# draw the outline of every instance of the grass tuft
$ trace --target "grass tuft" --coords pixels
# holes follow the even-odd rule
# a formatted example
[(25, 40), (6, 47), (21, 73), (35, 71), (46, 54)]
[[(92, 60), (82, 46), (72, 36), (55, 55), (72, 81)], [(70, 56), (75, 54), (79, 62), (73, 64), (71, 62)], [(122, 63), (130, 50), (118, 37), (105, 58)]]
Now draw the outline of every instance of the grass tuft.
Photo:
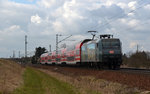
[(76, 92), (75, 92), (73, 88), (74, 87), (69, 84), (61, 81), (60, 81), (53, 77), (52, 77), (49, 75), (45, 73), (35, 69), (31, 68), (27, 68), (23, 76), (24, 78), (24, 85), (20, 88), (15, 90), (13, 94), (80, 94)]
[(13, 94), (44, 94), (44, 90), (42, 86), (42, 79), (41, 78), (36, 72), (29, 68), (27, 68), (23, 76), (24, 80), (24, 86), (23, 86), (20, 88), (15, 90)]

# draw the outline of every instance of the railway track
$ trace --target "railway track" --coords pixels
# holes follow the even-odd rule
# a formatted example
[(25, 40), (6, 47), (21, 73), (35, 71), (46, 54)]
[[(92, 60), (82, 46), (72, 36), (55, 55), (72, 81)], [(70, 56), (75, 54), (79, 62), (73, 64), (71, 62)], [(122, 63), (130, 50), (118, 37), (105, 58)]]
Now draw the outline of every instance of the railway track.
[(102, 69), (89, 68), (85, 67), (69, 66), (62, 66), (64, 67), (60, 66), (56, 66), (42, 65), (34, 65), (34, 67), (45, 68), (43, 69), (55, 68), (53, 69), (58, 68), (70, 68), (68, 69), (72, 68), (75, 69), (73, 68), (81, 70), (79, 69), (81, 69), (85, 70), (83, 69), (87, 70), (91, 70), (94, 71), (92, 70), (99, 71), (106, 71), (119, 72), (123, 72), (121, 73), (125, 72), (124, 73), (134, 74), (138, 74), (149, 75), (150, 77), (150, 69), (146, 69), (132, 68), (123, 68), (123, 67), (118, 70), (111, 70), (106, 68)]
[(145, 69), (133, 68), (121, 68), (119, 71), (131, 73), (135, 73), (140, 74), (150, 75), (150, 69)]

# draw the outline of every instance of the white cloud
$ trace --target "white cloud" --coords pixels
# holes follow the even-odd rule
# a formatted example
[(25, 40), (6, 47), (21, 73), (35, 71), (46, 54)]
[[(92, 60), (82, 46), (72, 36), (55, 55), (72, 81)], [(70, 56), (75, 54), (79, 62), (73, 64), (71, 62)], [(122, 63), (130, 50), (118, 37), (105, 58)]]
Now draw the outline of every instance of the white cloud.
[[(126, 53), (130, 49), (132, 51), (138, 40), (139, 43), (144, 43), (142, 46), (146, 49), (150, 50), (148, 47), (150, 46), (148, 35), (150, 35), (149, 30), (149, 26), (150, 22), (149, 19), (150, 15), (149, 13), (150, 5), (148, 4), (132, 13), (127, 13), (130, 11), (135, 9), (140, 6), (138, 1), (132, 0), (56, 0), (39, 0), (35, 2), (37, 3), (31, 4), (16, 3), (8, 0), (0, 0), (0, 38), (0, 42), (2, 46), (0, 48), (1, 49), (6, 48), (7, 52), (4, 53), (0, 50), (0, 56), (6, 56), (6, 54), (10, 55), (14, 49), (24, 51), (24, 35), (28, 35), (29, 40), (28, 49), (33, 51), (35, 47), (42, 46), (47, 48), (50, 43), (55, 50), (55, 38), (57, 33), (60, 34), (68, 35), (72, 34), (73, 36), (69, 39), (73, 39), (80, 40), (86, 38), (91, 38), (91, 36), (85, 32), (89, 30), (96, 30), (99, 32), (98, 35), (101, 34), (109, 33), (120, 38), (123, 44), (123, 49)], [(34, 0), (28, 0), (32, 2)]]
[(53, 24), (54, 31), (58, 32), (59, 33), (65, 32), (64, 29), (63, 24), (59, 21), (55, 21)]
[(117, 20), (126, 26), (128, 25), (128, 27), (134, 27), (139, 26), (137, 25), (141, 22), (139, 20), (135, 19), (129, 19), (121, 18), (123, 19), (119, 19)]
[(12, 26), (8, 28), (9, 31), (13, 31), (21, 28), (19, 27), (21, 26), (15, 25)]
[(108, 0), (105, 4), (107, 6), (111, 6), (114, 2), (112, 0)]
[(123, 18), (118, 20), (120, 21), (120, 22), (125, 24), (126, 22), (127, 24), (127, 19)]
[(132, 1), (128, 3), (128, 7), (133, 10), (137, 9), (136, 8), (137, 1), (136, 3), (136, 1)]
[(150, 9), (150, 4), (148, 4), (143, 7), (146, 9)]
[(127, 4), (125, 3), (119, 2), (117, 5), (121, 7), (123, 9), (127, 8)]
[(49, 8), (58, 1), (54, 0), (40, 0), (42, 1), (38, 2), (39, 5), (45, 7), (45, 8)]
[(135, 19), (133, 19), (129, 21), (128, 24), (129, 26), (134, 27), (138, 25), (139, 21)]
[(71, 16), (71, 19), (74, 18), (84, 19), (84, 17), (83, 17), (77, 13), (73, 7), (77, 7), (78, 6), (76, 2), (76, 0), (71, 0), (73, 1), (68, 1), (64, 3), (63, 7), (64, 11), (63, 16), (64, 17), (68, 19), (70, 19)]
[(137, 45), (137, 42), (130, 42), (130, 46), (128, 47), (133, 48)]
[(128, 13), (128, 16), (134, 16), (134, 13)]
[(31, 16), (31, 22), (36, 24), (40, 24), (42, 20), (41, 17), (38, 16), (38, 14), (34, 15), (36, 16)]

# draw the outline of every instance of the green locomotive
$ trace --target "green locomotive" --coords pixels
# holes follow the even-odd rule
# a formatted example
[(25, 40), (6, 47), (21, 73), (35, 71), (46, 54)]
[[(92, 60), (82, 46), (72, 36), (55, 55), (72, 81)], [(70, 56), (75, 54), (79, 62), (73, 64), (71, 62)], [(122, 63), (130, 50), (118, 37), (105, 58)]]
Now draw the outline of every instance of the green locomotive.
[(122, 64), (122, 49), (120, 40), (117, 38), (113, 38), (113, 35), (109, 35), (108, 34), (104, 35), (100, 35), (100, 39), (96, 40), (92, 40), (87, 42), (82, 45), (81, 50), (81, 62), (84, 64), (86, 64), (90, 66), (102, 67), (106, 66), (110, 69), (119, 69), (121, 64)]

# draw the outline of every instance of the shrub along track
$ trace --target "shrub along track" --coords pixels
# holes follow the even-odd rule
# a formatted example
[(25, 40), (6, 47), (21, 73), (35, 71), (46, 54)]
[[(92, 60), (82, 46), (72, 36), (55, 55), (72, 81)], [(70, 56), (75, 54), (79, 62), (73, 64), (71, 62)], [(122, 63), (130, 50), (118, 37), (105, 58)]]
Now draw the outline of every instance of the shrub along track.
[(136, 87), (140, 89), (147, 90), (149, 90), (150, 92), (150, 75), (148, 74), (137, 73), (136, 71), (136, 73), (132, 72), (130, 74), (130, 72), (115, 70), (117, 71), (111, 70), (103, 70), (87, 69), (83, 68), (71, 67), (67, 67), (53, 66), (37, 65), (32, 65), (35, 67), (41, 68), (49, 70), (56, 72), (61, 73), (65, 75), (73, 77), (80, 76), (93, 76), (98, 79), (104, 79), (109, 81), (116, 82), (127, 85), (130, 87)]

